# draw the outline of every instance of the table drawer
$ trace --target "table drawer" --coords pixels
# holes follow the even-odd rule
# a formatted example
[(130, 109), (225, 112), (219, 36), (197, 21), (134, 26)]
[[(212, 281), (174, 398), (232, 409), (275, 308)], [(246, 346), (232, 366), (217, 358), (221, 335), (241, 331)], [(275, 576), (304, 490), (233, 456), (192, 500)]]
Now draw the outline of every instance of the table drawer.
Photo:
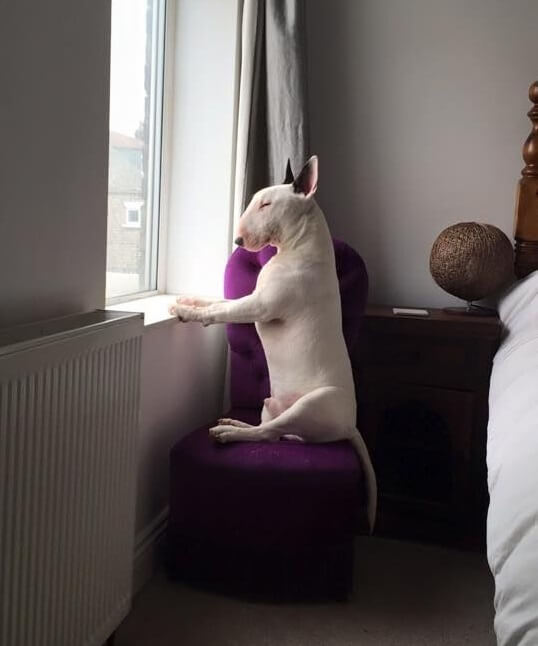
[(489, 349), (466, 340), (460, 340), (436, 338), (423, 338), (418, 340), (414, 337), (377, 336), (374, 343), (366, 342), (359, 353), (358, 363), (361, 379), (393, 379), (406, 382), (421, 383), (446, 387), (471, 388), (488, 380), (491, 368)]

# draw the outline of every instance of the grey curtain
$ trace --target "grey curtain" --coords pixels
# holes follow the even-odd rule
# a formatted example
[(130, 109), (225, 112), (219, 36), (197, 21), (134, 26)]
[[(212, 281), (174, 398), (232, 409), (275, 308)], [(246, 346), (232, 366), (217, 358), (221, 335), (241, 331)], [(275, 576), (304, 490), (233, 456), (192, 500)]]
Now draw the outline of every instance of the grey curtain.
[(270, 183), (282, 182), (288, 157), (291, 161), (293, 171), (298, 173), (309, 154), (307, 108), (307, 84), (305, 0), (266, 0), (266, 35), (265, 42), (267, 85), (267, 107), (268, 179)]
[(305, 0), (245, 0), (243, 4), (241, 67), (248, 74), (241, 74), (239, 89), (239, 120), (237, 128), (239, 146), (244, 148), (237, 153), (235, 195), (235, 220), (242, 211), (254, 192), (264, 186), (283, 182), (286, 164), (289, 157), (294, 172), (298, 172), (307, 158), (309, 150), (308, 133), (306, 71)]
[[(265, 186), (283, 182), (288, 157), (295, 173), (299, 171), (309, 155), (306, 75), (305, 0), (239, 0), (234, 138), (235, 142), (232, 158), (233, 188), (231, 198), (231, 219), (228, 245), (231, 252), (239, 218), (253, 193)], [(229, 370), (227, 370), (224, 398), (225, 406), (229, 406)]]

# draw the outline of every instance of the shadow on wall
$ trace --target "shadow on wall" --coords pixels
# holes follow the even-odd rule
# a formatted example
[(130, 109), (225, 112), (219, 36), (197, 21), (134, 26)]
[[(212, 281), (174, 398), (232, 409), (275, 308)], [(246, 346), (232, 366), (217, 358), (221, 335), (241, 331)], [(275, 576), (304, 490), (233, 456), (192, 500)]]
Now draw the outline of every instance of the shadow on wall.
[(226, 343), (224, 326), (217, 325), (205, 328), (197, 324), (168, 323), (147, 328), (144, 336), (142, 354), (141, 413), (140, 423), (137, 516), (136, 527), (138, 532), (148, 525), (168, 504), (168, 452), (178, 437), (216, 418), (222, 413), (224, 376), (226, 367)]

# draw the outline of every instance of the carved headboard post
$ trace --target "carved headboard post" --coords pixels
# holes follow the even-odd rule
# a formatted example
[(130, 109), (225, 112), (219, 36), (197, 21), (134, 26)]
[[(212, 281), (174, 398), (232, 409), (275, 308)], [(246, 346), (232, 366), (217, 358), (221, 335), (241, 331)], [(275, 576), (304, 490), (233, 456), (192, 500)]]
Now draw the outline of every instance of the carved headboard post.
[(523, 157), (526, 165), (522, 172), (522, 177), (519, 182), (517, 195), (515, 217), (515, 272), (517, 277), (521, 278), (538, 269), (538, 80), (530, 86), (529, 97), (533, 104), (528, 114), (533, 126), (532, 130), (523, 147)]

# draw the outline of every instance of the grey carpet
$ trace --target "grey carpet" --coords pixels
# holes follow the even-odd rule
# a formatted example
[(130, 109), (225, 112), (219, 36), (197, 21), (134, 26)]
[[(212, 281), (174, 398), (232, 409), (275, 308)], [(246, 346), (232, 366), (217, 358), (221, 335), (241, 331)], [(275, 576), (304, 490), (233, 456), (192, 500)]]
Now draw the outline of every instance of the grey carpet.
[(246, 602), (189, 588), (181, 584), (168, 582), (162, 573), (157, 574), (135, 599), (133, 610), (118, 631), (116, 646), (394, 646), (494, 646), (493, 619), (493, 583), (484, 555), (454, 551), (435, 547), (380, 539), (358, 538), (356, 544), (355, 592), (349, 603), (299, 604), (278, 605)]

